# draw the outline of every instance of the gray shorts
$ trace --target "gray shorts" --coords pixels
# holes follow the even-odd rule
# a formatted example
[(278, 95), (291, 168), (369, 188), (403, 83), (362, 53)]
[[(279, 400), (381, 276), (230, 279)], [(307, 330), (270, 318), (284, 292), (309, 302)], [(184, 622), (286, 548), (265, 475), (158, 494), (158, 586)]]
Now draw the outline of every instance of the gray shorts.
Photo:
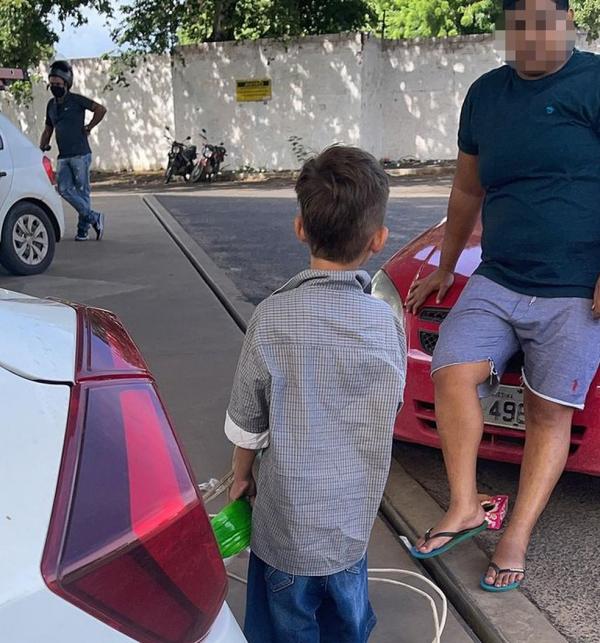
[(523, 382), (533, 393), (545, 399), (582, 410), (591, 383), (600, 365), (600, 321), (593, 318), (590, 299), (576, 298), (542, 298), (516, 293), (480, 275), (474, 275), (468, 282), (459, 299), (441, 326), (439, 339), (432, 360), (432, 373), (446, 366), (483, 361), (490, 361), (490, 379), (478, 388), (481, 398), (493, 394), (510, 358), (520, 349), (524, 352)]

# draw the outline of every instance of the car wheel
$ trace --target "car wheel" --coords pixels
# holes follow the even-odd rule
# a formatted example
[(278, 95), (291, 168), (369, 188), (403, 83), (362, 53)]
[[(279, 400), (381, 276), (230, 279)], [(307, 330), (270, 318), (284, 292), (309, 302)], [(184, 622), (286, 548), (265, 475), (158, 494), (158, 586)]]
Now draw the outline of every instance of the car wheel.
[(3, 226), (0, 245), (0, 263), (9, 271), (18, 275), (30, 275), (42, 273), (46, 270), (53, 260), (56, 242), (53, 226), (46, 212), (34, 203), (23, 202), (13, 206), (6, 217)]

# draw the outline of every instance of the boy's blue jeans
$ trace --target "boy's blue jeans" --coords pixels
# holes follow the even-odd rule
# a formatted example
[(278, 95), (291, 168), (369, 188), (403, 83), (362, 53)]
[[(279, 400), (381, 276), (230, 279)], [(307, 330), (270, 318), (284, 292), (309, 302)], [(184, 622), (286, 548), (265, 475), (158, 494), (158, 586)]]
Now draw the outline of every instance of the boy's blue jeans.
[(249, 643), (366, 643), (376, 623), (376, 618), (368, 598), (367, 560), (366, 556), (355, 565), (341, 572), (327, 576), (315, 577), (290, 575), (268, 565), (251, 553), (248, 574), (247, 601), (244, 633)]
[(90, 167), (92, 158), (91, 154), (69, 158), (59, 159), (57, 169), (57, 180), (59, 193), (78, 213), (79, 217), (78, 224), (78, 234), (85, 235), (91, 225), (97, 223), (99, 214), (91, 209)]

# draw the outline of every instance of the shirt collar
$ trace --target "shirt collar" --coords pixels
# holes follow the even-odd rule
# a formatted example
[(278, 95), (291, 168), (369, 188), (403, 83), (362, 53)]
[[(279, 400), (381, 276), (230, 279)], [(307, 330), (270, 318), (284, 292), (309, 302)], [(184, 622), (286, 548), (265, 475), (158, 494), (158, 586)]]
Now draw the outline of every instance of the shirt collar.
[(274, 294), (290, 291), (308, 284), (326, 287), (331, 286), (346, 286), (352, 289), (356, 288), (362, 291), (370, 294), (371, 288), (371, 277), (365, 270), (351, 271), (331, 271), (307, 269), (294, 276), (285, 284), (274, 292)]

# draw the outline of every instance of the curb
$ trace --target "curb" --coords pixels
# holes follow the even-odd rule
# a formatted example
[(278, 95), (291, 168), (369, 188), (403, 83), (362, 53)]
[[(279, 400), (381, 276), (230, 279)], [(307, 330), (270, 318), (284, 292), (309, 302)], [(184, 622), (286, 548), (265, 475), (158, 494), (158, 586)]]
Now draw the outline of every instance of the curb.
[(386, 173), (391, 177), (449, 177), (454, 176), (456, 169), (454, 165), (450, 166), (428, 166), (417, 168), (408, 168), (386, 169)]
[[(241, 184), (248, 185), (264, 183), (274, 179), (294, 181), (299, 174), (299, 170), (286, 170), (284, 171), (262, 172), (239, 172), (228, 174), (224, 174), (218, 182), (210, 185), (221, 186), (228, 186), (232, 184)], [(451, 177), (455, 175), (455, 165), (437, 166), (428, 166), (409, 168), (396, 168), (384, 169), (390, 178), (410, 177), (414, 178), (441, 177)], [(107, 189), (116, 188), (136, 190), (141, 189), (156, 189), (158, 182), (163, 183), (162, 174), (157, 173), (156, 180), (137, 182), (134, 173), (132, 180), (110, 179), (103, 179), (100, 174), (96, 174), (92, 182), (92, 186), (99, 189)]]
[[(486, 555), (472, 540), (439, 557), (419, 561), (436, 582), (464, 620), (483, 643), (568, 643), (566, 639), (554, 627), (540, 610), (522, 592), (514, 591), (503, 594), (493, 594), (479, 589), (479, 580), (489, 561)], [(381, 507), (383, 513), (396, 530), (413, 542), (441, 518), (444, 512), (431, 496), (413, 479), (394, 458)]]
[(154, 196), (143, 196), (142, 200), (178, 246), (230, 315), (238, 327), (245, 333), (247, 324), (253, 314), (254, 306), (246, 300), (224, 271), (220, 269), (203, 249), (199, 245), (183, 228), (170, 213)]
[[(479, 579), (489, 561), (484, 552), (471, 540), (450, 551), (442, 557), (418, 561), (436, 582), (465, 622), (483, 643), (568, 643), (566, 639), (557, 631), (545, 616), (525, 595), (518, 591), (498, 595), (479, 590)], [(218, 298), (244, 333), (255, 307), (245, 299), (237, 287), (153, 195), (141, 198)], [(390, 473), (381, 506), (381, 512), (397, 532), (406, 537), (412, 543), (443, 515), (443, 510), (418, 482), (412, 478), (396, 460), (392, 459)]]

